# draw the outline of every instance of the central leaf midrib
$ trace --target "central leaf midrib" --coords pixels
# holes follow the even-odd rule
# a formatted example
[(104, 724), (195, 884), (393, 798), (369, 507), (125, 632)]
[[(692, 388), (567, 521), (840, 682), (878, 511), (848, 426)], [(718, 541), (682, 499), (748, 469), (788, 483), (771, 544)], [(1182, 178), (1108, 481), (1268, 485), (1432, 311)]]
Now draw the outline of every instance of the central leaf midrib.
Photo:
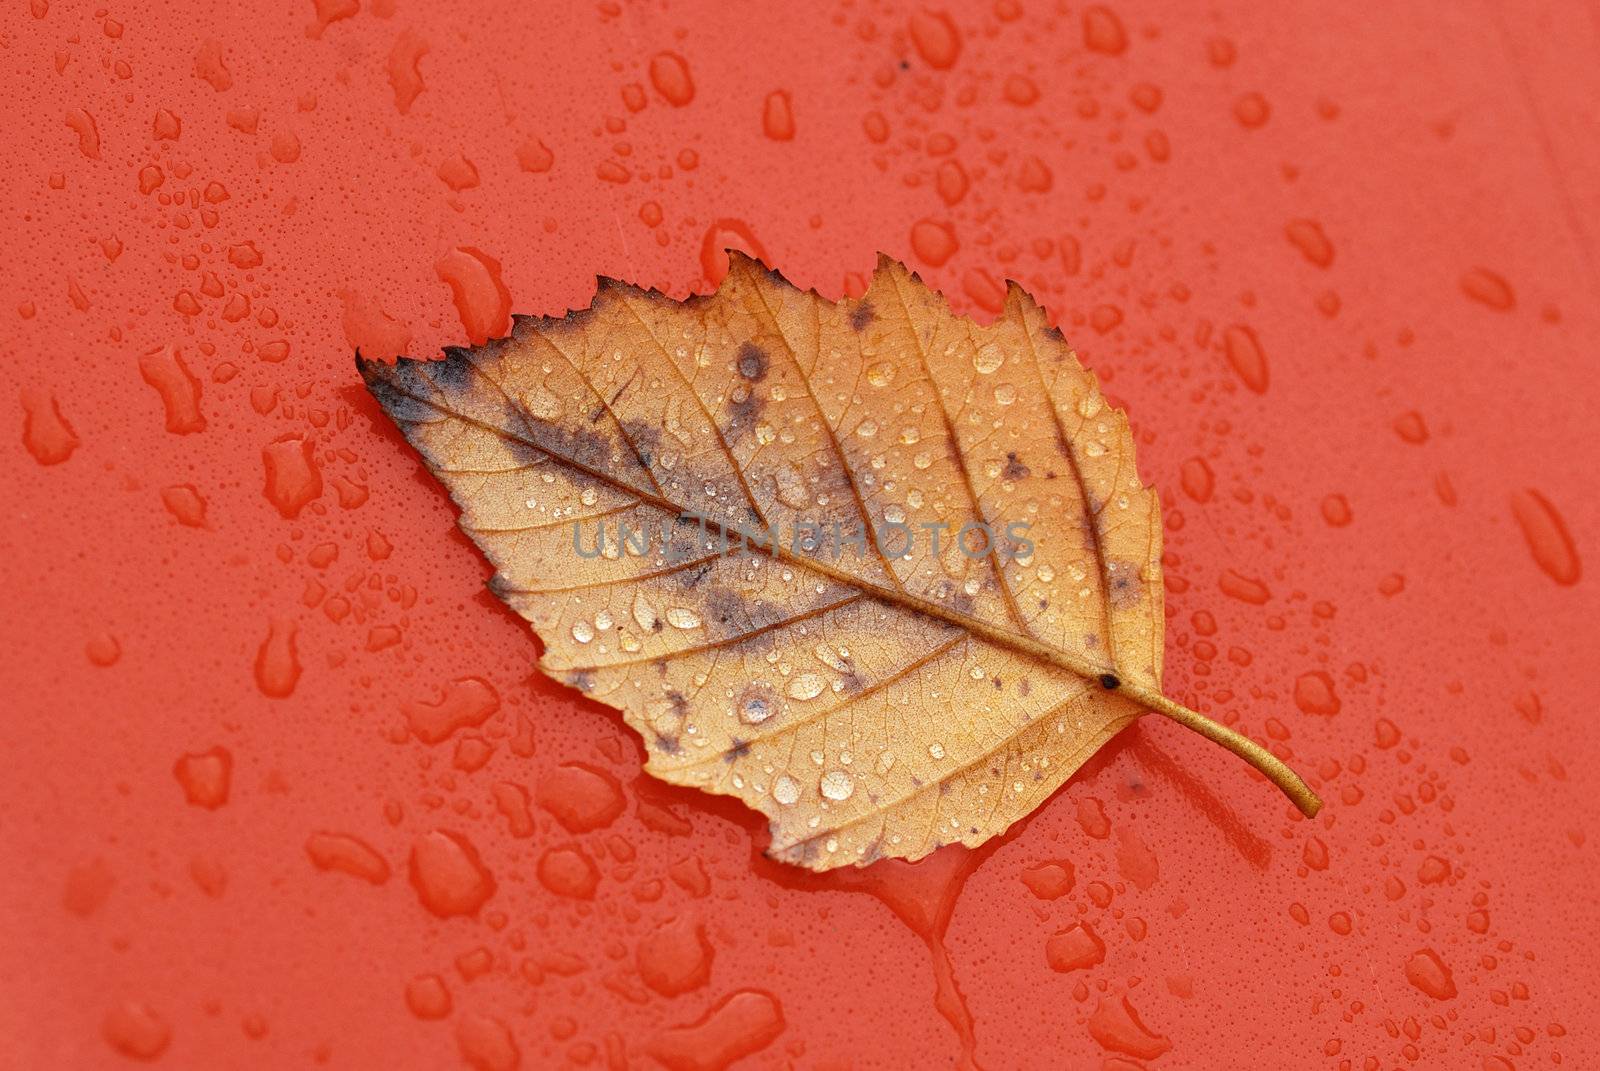
[[(1090, 661), (1076, 652), (1015, 634), (997, 626), (902, 591), (883, 587), (809, 557), (795, 554), (775, 539), (771, 548), (745, 543), (753, 551), (848, 585), (879, 601), (954, 625), (997, 646), (1054, 665), (1086, 679), (1095, 679), (1104, 674), (1117, 675), (1116, 667)], [(564, 465), (670, 513), (693, 516), (718, 534), (740, 536), (739, 532), (689, 507), (625, 482), (610, 473), (589, 466), (513, 432), (412, 393), (397, 384), (390, 383), (400, 394), (450, 417), (481, 428), (504, 439), (532, 448)], [(399, 359), (424, 367), (431, 362), (409, 358)], [(1131, 694), (1140, 694), (1131, 687), (1125, 688)], [(472, 365), (474, 371), (483, 376), (482, 370)]]

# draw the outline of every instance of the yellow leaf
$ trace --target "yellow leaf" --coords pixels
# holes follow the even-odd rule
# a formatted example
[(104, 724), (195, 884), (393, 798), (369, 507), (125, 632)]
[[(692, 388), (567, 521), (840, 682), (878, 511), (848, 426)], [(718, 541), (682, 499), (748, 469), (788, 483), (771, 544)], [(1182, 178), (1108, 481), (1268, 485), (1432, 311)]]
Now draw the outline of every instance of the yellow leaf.
[(519, 318), (511, 336), (434, 361), (359, 362), (369, 388), (462, 509), (460, 523), (497, 570), (490, 585), (545, 641), (541, 669), (619, 711), (646, 741), (648, 773), (669, 782), (735, 796), (770, 819), (771, 856), (819, 871), (891, 856), (915, 859), (950, 841), (978, 845), (1033, 810), (1111, 737), (1148, 709), (1176, 719), (1247, 758), (1311, 815), (1321, 803), (1297, 776), (1262, 747), (1162, 696), (1163, 595), (1158, 495), (1138, 480), (1128, 426), (1030, 296), (1013, 284), (999, 320), (987, 327), (955, 315), (900, 264), (883, 259), (863, 298), (830, 303), (735, 253), (718, 292), (682, 302), (606, 279), (590, 308), (559, 319)]

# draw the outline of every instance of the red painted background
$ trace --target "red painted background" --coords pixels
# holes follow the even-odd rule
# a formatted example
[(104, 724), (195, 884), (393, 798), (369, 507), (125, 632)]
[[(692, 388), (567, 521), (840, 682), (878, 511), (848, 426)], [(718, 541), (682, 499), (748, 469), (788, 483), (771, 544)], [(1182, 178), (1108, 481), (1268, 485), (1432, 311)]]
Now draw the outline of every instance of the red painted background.
[[(1365, 5), (1002, 0), (931, 11), (883, 4), (423, 4), (411, 0), (142, 4), (17, 0), (0, 20), (0, 326), (3, 516), (0, 520), (0, 1063), (7, 1067), (301, 1067), (779, 1067), (1194, 1068), (1585, 1068), (1600, 1060), (1593, 856), (1596, 478), (1600, 33), (1591, 5), (1533, 0)], [(1141, 472), (1163, 489), (1169, 574), (1168, 691), (1289, 755), (1329, 801), (1309, 822), (1237, 760), (1173, 725), (1147, 719), (992, 850), (817, 880), (759, 861), (760, 832), (738, 807), (644, 782), (636, 742), (613, 714), (533, 675), (534, 640), (482, 587), (486, 567), (454, 529), (452, 510), (358, 385), (351, 351), (424, 354), (503, 327), (505, 314), (583, 307), (600, 272), (681, 294), (708, 286), (729, 243), (834, 296), (857, 285), (882, 249), (982, 316), (1011, 276), (1039, 295), (1136, 424)]]

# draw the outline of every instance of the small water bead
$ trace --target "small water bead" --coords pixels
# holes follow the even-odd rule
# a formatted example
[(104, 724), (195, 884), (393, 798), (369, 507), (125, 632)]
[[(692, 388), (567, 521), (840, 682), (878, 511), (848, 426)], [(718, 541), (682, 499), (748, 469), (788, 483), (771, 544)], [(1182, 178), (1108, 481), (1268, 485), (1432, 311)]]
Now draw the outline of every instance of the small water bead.
[(880, 388), (887, 386), (894, 380), (894, 366), (889, 362), (877, 362), (869, 367), (866, 371), (866, 378), (872, 386)]
[(654, 631), (658, 624), (658, 618), (655, 610), (642, 594), (636, 594), (632, 607), (632, 617), (639, 627), (646, 631)]
[(913, 426), (907, 426), (900, 431), (899, 440), (903, 445), (913, 445), (920, 441), (921, 437), (920, 429)]
[(1079, 415), (1086, 419), (1092, 418), (1101, 411), (1102, 403), (1101, 396), (1096, 392), (1091, 391), (1080, 399), (1077, 408)]
[(689, 630), (701, 627), (701, 618), (696, 612), (690, 609), (681, 607), (675, 607), (667, 610), (666, 619), (669, 624), (678, 629)]
[(825, 682), (820, 675), (812, 673), (805, 673), (794, 678), (789, 684), (787, 691), (791, 698), (802, 701), (806, 701), (814, 698), (821, 694), (825, 686)]
[(994, 399), (999, 406), (1011, 406), (1017, 399), (1017, 390), (1014, 385), (1007, 383), (996, 385), (994, 392)]
[(937, 760), (945, 757), (945, 749), (941, 743), (936, 742), (929, 745), (928, 752), (931, 757)]
[(973, 357), (974, 368), (981, 374), (991, 374), (999, 369), (1005, 361), (1005, 354), (998, 344), (990, 342), (978, 348)]
[(846, 659), (849, 653), (843, 649), (836, 651), (829, 645), (825, 643), (818, 643), (814, 649), (814, 653), (818, 660), (832, 669), (840, 673), (848, 672), (850, 667)]
[(788, 774), (781, 774), (774, 781), (772, 787), (772, 795), (775, 801), (781, 805), (788, 806), (797, 802), (800, 796), (800, 783)]
[(746, 689), (738, 703), (738, 716), (743, 723), (752, 725), (761, 724), (770, 718), (774, 712), (774, 705), (770, 686), (764, 681), (757, 681)]
[(1092, 440), (1083, 447), (1085, 454), (1090, 457), (1099, 457), (1104, 455), (1107, 451), (1107, 447), (1102, 443), (1097, 440)]
[(585, 488), (580, 495), (580, 499), (583, 505), (588, 506), (592, 506), (596, 503), (598, 496), (594, 488)]
[(930, 453), (924, 451), (919, 453), (914, 456), (913, 461), (914, 466), (920, 470), (925, 470), (931, 466), (933, 458)]
[(581, 644), (588, 644), (594, 637), (594, 630), (587, 621), (578, 621), (571, 628), (571, 634), (574, 640)]
[(878, 426), (876, 422), (869, 419), (862, 422), (856, 429), (856, 434), (862, 438), (872, 438), (877, 434)]
[(613, 628), (614, 620), (607, 610), (600, 610), (594, 617), (593, 621), (595, 629), (599, 631), (605, 631)]
[(843, 770), (828, 770), (821, 778), (819, 784), (819, 790), (822, 796), (832, 801), (842, 801), (848, 799), (853, 794), (855, 787), (853, 778)]

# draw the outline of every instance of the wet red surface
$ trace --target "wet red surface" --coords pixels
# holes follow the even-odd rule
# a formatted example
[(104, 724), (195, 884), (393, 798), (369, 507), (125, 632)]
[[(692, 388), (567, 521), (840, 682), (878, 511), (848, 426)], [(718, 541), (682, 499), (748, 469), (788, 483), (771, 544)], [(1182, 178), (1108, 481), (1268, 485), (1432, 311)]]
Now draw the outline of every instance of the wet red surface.
[[(1425, 3), (1370, 10), (1255, 4), (780, 5), (732, 15), (721, 5), (419, 5), (400, 0), (113, 7), (29, 0), (0, 20), (3, 411), (3, 521), (0, 1035), (12, 1066), (534, 1067), (1225, 1067), (1432, 1068), (1590, 1067), (1600, 1060), (1590, 799), (1600, 738), (1594, 727), (1595, 340), (1600, 322), (1600, 143), (1591, 134), (1600, 26), (1581, 3)], [(1329, 801), (1309, 822), (1235, 759), (1175, 726), (1147, 719), (1011, 835), (980, 850), (817, 879), (759, 859), (761, 832), (739, 808), (641, 780), (638, 747), (614, 715), (533, 674), (534, 640), (481, 587), (487, 568), (453, 528), (452, 509), (360, 388), (351, 352), (425, 354), (503, 331), (509, 312), (554, 313), (587, 304), (598, 272), (683, 295), (717, 280), (731, 244), (832, 295), (859, 289), (879, 249), (902, 258), (980, 317), (1016, 277), (1044, 301), (1135, 423), (1143, 473), (1163, 488), (1169, 577), (1168, 691), (1290, 756)]]

